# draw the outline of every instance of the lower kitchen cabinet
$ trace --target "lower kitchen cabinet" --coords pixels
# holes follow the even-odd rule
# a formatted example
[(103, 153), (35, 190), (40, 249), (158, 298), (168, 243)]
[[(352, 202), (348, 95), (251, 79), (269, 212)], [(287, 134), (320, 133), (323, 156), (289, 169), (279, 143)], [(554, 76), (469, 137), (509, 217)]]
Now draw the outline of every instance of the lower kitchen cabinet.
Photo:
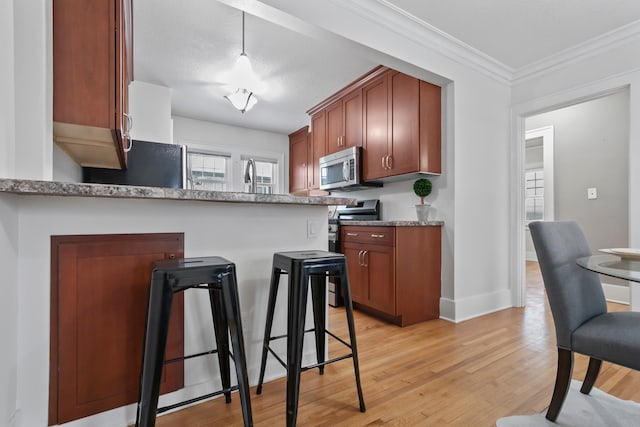
[(437, 226), (346, 226), (341, 227), (343, 250), (347, 261), (352, 297), (355, 307), (401, 326), (405, 326), (439, 317), (439, 307), (441, 280), (441, 228)]
[[(51, 253), (52, 261), (49, 425), (60, 424), (118, 407), (138, 402), (139, 382), (151, 263), (159, 259), (184, 257), (184, 238), (182, 233), (160, 233), (153, 234), (83, 235), (51, 236)], [(166, 353), (166, 359), (183, 356), (183, 296), (179, 293), (174, 299)], [(166, 393), (183, 387), (183, 363), (169, 364), (164, 368), (161, 393)]]

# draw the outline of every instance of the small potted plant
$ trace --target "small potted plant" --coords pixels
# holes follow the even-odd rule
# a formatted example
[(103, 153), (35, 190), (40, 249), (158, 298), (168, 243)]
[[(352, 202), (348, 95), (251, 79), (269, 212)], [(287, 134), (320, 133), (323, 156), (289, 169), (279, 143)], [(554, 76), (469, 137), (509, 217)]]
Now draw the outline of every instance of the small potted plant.
[(425, 204), (424, 199), (426, 197), (431, 193), (432, 189), (432, 184), (430, 180), (426, 178), (420, 178), (415, 181), (413, 185), (413, 189), (415, 194), (420, 198), (421, 204), (416, 205), (416, 211), (419, 222), (424, 222), (428, 221), (429, 217), (430, 204)]

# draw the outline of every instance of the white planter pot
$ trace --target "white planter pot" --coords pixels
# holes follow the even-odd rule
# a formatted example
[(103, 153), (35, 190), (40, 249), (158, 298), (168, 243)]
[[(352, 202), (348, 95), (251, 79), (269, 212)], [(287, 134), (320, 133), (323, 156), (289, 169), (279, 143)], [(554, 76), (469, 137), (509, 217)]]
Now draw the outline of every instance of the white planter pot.
[(420, 205), (415, 205), (416, 209), (417, 217), (418, 221), (422, 222), (426, 222), (429, 221), (429, 215), (431, 208), (430, 204), (418, 204)]

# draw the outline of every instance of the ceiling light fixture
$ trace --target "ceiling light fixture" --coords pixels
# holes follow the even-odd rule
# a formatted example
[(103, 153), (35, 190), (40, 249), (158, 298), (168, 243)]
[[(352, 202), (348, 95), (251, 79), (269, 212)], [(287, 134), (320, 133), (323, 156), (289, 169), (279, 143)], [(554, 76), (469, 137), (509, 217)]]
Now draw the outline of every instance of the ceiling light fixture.
[(237, 60), (230, 75), (230, 86), (238, 88), (232, 93), (224, 97), (237, 109), (242, 113), (250, 110), (258, 101), (252, 89), (259, 85), (259, 81), (254, 73), (248, 57), (245, 52), (245, 13), (243, 10), (242, 15), (242, 52), (240, 56)]

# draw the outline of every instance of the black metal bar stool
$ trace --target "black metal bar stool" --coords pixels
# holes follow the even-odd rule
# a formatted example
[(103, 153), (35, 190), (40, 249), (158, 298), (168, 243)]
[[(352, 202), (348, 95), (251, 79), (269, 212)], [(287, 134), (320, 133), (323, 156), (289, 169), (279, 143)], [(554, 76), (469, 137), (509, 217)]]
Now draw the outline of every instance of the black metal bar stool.
[[(140, 386), (140, 393), (137, 410), (136, 427), (154, 427), (157, 413), (159, 413), (225, 393), (227, 403), (231, 401), (231, 391), (238, 390), (240, 397), (245, 426), (253, 426), (247, 372), (235, 269), (235, 264), (221, 257), (205, 257), (201, 258), (170, 259), (154, 262), (150, 286)], [(171, 308), (174, 294), (193, 288), (208, 290), (210, 299), (217, 349), (166, 361), (164, 360)], [(217, 353), (223, 390), (157, 409), (163, 367), (165, 363)], [(233, 358), (237, 376), (237, 386), (231, 386), (229, 357)], [(233, 353), (229, 350), (229, 334), (231, 338)]]
[[(287, 370), (287, 427), (296, 426), (301, 372), (318, 367), (319, 373), (323, 374), (325, 365), (349, 358), (353, 359), (360, 411), (366, 412), (360, 380), (355, 331), (351, 295), (346, 264), (344, 255), (325, 251), (296, 251), (274, 253), (273, 266), (270, 286), (260, 374), (256, 393), (261, 394), (268, 352), (271, 352), (274, 356)], [(335, 275), (337, 285), (342, 285), (350, 339), (349, 344), (326, 329), (325, 325), (326, 313), (326, 280), (327, 274)], [(280, 274), (288, 274), (288, 309), (287, 334), (273, 337), (271, 334)], [(303, 340), (305, 332), (315, 332), (317, 364), (302, 367)], [(349, 348), (351, 353), (325, 361), (325, 334), (329, 335)], [(315, 328), (304, 331), (309, 279), (311, 280), (312, 302)], [(287, 339), (287, 352), (286, 363), (270, 348), (270, 341), (283, 338)]]

